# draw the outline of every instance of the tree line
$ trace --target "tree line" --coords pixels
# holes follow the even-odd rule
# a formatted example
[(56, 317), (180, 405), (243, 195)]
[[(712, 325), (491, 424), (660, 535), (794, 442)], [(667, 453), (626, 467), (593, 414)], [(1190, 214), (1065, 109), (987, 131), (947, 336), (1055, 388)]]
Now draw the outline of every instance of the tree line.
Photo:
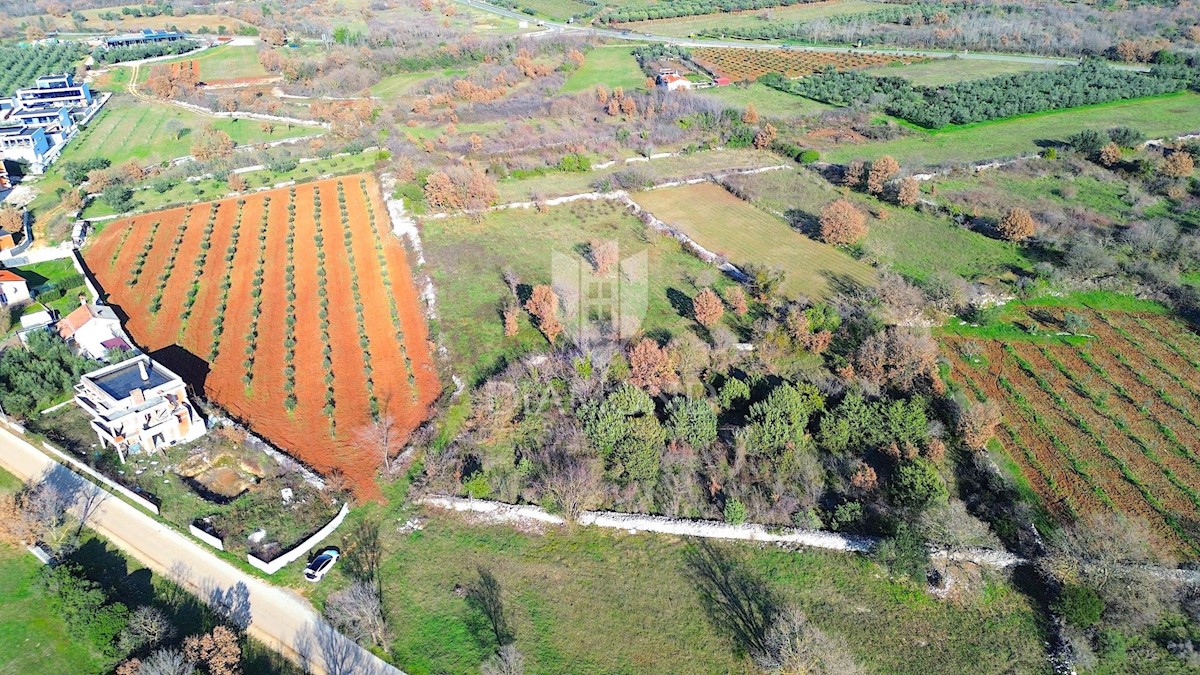
[(1157, 69), (1149, 73), (1119, 71), (1095, 61), (1087, 61), (1079, 65), (1047, 71), (1006, 75), (980, 80), (960, 82), (938, 87), (916, 86), (900, 76), (875, 77), (860, 71), (828, 71), (798, 80), (788, 80), (779, 74), (770, 74), (761, 79), (768, 86), (834, 105), (853, 107), (877, 107), (892, 115), (927, 128), (939, 128), (954, 124), (965, 124), (1026, 114), (1180, 91), (1188, 86), (1187, 80), (1177, 77), (1174, 69)]
[(119, 63), (163, 56), (181, 54), (197, 49), (201, 45), (193, 40), (181, 39), (172, 41), (160, 42), (149, 44), (118, 47), (99, 47), (92, 51), (92, 56), (98, 64)]

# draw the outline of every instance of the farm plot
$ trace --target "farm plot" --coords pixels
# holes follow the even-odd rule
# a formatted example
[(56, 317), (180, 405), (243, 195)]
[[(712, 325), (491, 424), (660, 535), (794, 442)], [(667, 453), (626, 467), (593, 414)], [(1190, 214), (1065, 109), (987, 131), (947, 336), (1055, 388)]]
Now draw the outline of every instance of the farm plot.
[[(1087, 324), (1088, 339), (1045, 337), (1014, 341), (976, 340), (961, 336), (943, 338), (954, 380), (964, 385), (972, 398), (998, 401), (1005, 418), (997, 437), (1051, 514), (1066, 521), (1091, 512), (1119, 512), (1146, 520), (1154, 534), (1156, 547), (1166, 554), (1190, 559), (1200, 555), (1200, 458), (1194, 440), (1200, 433), (1200, 364), (1189, 359), (1195, 338), (1185, 327), (1166, 316), (1089, 309), (1079, 312)], [(1046, 336), (1061, 328), (1059, 311), (1040, 307), (1028, 313)]]
[(709, 182), (685, 187), (654, 190), (636, 194), (633, 199), (661, 220), (685, 233), (707, 249), (727, 258), (735, 265), (766, 264), (785, 271), (784, 292), (792, 295), (801, 294), (816, 298), (825, 296), (840, 288), (872, 285), (875, 276), (872, 268), (829, 245), (814, 241), (794, 230), (777, 218), (735, 197), (723, 188)]
[(386, 213), (373, 177), (358, 175), (138, 216), (109, 225), (83, 257), (114, 305), (128, 317), (126, 326), (136, 342), (262, 436), (322, 472), (342, 471), (365, 494), (374, 491), (372, 477), (379, 462), (361, 442), (361, 432), (376, 419), (390, 416), (405, 433), (422, 422), (439, 389), (422, 316), (404, 252), (398, 240), (387, 235)]
[(693, 60), (700, 65), (735, 81), (753, 81), (767, 73), (780, 73), (787, 77), (800, 77), (819, 72), (829, 67), (844, 70), (878, 67), (912, 59), (876, 54), (767, 50), (744, 48), (699, 48), (692, 52)]

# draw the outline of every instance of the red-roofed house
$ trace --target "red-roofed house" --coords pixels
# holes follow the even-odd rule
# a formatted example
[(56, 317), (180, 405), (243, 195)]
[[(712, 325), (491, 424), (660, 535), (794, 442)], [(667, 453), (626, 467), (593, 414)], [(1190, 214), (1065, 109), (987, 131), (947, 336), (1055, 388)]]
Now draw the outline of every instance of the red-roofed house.
[(106, 356), (107, 349), (104, 345), (107, 341), (124, 336), (119, 319), (109, 306), (93, 304), (83, 301), (80, 306), (58, 322), (57, 329), (59, 334), (64, 340), (74, 343), (79, 352), (94, 359), (101, 360)]
[(679, 89), (691, 90), (693, 83), (685, 77), (679, 75), (677, 71), (671, 70), (665, 70), (660, 72), (656, 79), (656, 85), (660, 88), (669, 91), (675, 91)]
[(7, 269), (0, 269), (0, 306), (6, 307), (27, 302), (31, 300), (28, 284), (26, 279)]

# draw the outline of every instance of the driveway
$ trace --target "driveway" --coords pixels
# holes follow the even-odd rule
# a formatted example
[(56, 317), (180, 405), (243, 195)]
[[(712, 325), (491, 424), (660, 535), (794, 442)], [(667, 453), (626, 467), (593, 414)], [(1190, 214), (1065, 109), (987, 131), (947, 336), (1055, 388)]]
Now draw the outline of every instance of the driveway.
[[(244, 627), (250, 635), (302, 665), (307, 672), (323, 675), (404, 675), (400, 670), (387, 664), (343, 636), (324, 622), (309, 602), (293, 591), (275, 586), (238, 569), (217, 557), (204, 547), (129, 504), (110, 494), (96, 509), (86, 524), (151, 570), (175, 581), (235, 623)], [(82, 490), (90, 484), (5, 428), (0, 427), (0, 466), (22, 480), (36, 479), (48, 475), (68, 486)]]

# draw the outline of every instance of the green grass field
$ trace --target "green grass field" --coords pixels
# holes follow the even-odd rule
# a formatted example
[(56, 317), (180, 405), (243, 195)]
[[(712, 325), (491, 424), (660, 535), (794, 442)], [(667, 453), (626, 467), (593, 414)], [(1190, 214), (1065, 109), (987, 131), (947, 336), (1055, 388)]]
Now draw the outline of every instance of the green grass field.
[(908, 65), (900, 64), (862, 71), (868, 74), (878, 76), (903, 77), (916, 85), (927, 86), (940, 86), (963, 81), (983, 79), (997, 76), (1035, 71), (1053, 70), (1057, 65), (1004, 61), (980, 60), (966, 61), (954, 58), (940, 58)]
[[(69, 673), (81, 675), (104, 672), (101, 657), (88, 646), (80, 643), (68, 635), (65, 623), (51, 611), (36, 584), (42, 565), (33, 555), (0, 542), (0, 675), (58, 675)], [(21, 486), (20, 481), (6, 471), (0, 470), (0, 492), (16, 492)]]
[(115, 166), (134, 158), (147, 165), (189, 154), (194, 135), (209, 125), (228, 134), (237, 144), (242, 145), (318, 133), (312, 128), (279, 124), (269, 133), (263, 130), (259, 121), (211, 118), (173, 106), (142, 101), (123, 94), (115, 94), (95, 120), (69, 143), (60, 161), (78, 161), (94, 157), (106, 157)]
[(708, 151), (627, 164), (618, 160), (613, 166), (586, 172), (571, 173), (555, 172), (539, 176), (521, 179), (508, 178), (497, 182), (501, 203), (530, 200), (535, 195), (543, 199), (592, 191), (598, 182), (620, 171), (635, 170), (644, 172), (657, 182), (700, 175), (705, 173), (737, 169), (746, 169), (776, 165), (782, 163), (778, 156), (762, 151), (747, 149), (731, 149)]
[[(557, 21), (565, 21), (574, 16), (579, 16), (592, 9), (590, 5), (574, 0), (521, 0), (520, 5), (521, 9), (529, 8), (537, 12), (538, 16), (542, 16)], [(532, 25), (537, 20), (531, 16), (529, 20)]]
[(631, 48), (627, 45), (596, 47), (587, 52), (584, 64), (568, 77), (561, 90), (565, 93), (588, 90), (602, 83), (609, 91), (618, 86), (630, 90), (644, 87), (646, 78), (632, 54)]
[(196, 61), (200, 67), (201, 82), (212, 83), (230, 79), (268, 77), (268, 73), (261, 65), (258, 59), (258, 49), (253, 46), (237, 46), (223, 45), (208, 49), (194, 56), (190, 56), (144, 65), (138, 69), (138, 82), (143, 83), (147, 81), (153, 66), (162, 65), (183, 61)]
[[(384, 530), (384, 594), (397, 635), (390, 649), (394, 662), (410, 673), (476, 673), (495, 647), (481, 616), (454, 590), (477, 581), (479, 567), (490, 571), (500, 584), (518, 649), (525, 655), (528, 675), (567, 673), (755, 673), (748, 658), (737, 653), (730, 635), (717, 628), (699, 598), (696, 584), (689, 576), (689, 559), (697, 540), (580, 528), (573, 532), (552, 528), (543, 534), (521, 534), (508, 527), (479, 523), (431, 509), (421, 531), (400, 535)], [(989, 576), (981, 595), (959, 603), (937, 601), (909, 582), (891, 582), (879, 568), (860, 556), (746, 544), (718, 546), (740, 572), (764, 579), (779, 602), (799, 606), (823, 631), (844, 638), (856, 661), (871, 673), (1047, 673), (1042, 634), (1033, 605), (1002, 579)], [(332, 590), (346, 583), (342, 569), (315, 588), (306, 584), (318, 606)], [(385, 523), (402, 522), (416, 514), (402, 507), (374, 509)], [(403, 504), (402, 496), (389, 494), (389, 504)]]
[(835, 248), (815, 241), (799, 233), (777, 218), (737, 198), (721, 187), (710, 183), (648, 191), (636, 194), (635, 200), (661, 220), (683, 231), (709, 250), (724, 256), (736, 265), (743, 266), (748, 263), (766, 264), (783, 270), (787, 275), (782, 289), (786, 294), (822, 298), (840, 289), (872, 285), (875, 275), (872, 269)]
[[(349, 156), (337, 157), (300, 164), (291, 172), (275, 173), (267, 169), (239, 174), (245, 179), (248, 189), (256, 189), (291, 180), (304, 181), (327, 175), (341, 175), (372, 170), (380, 156), (377, 150)], [(165, 192), (160, 193), (152, 189), (141, 189), (134, 192), (133, 201), (138, 211), (149, 211), (197, 201), (208, 201), (222, 198), (230, 192), (227, 181), (206, 179), (194, 182), (181, 182)], [(93, 199), (83, 211), (83, 217), (92, 218), (113, 215), (113, 211), (103, 200)]]
[(815, 223), (821, 209), (830, 202), (845, 197), (866, 213), (883, 208), (888, 213), (885, 220), (867, 216), (869, 232), (863, 244), (864, 250), (881, 263), (910, 278), (921, 280), (939, 272), (949, 272), (971, 279), (1002, 277), (1031, 265), (1017, 245), (991, 238), (956, 225), (946, 217), (883, 204), (871, 196), (855, 193), (845, 195), (814, 172), (802, 169), (794, 172), (777, 171), (748, 176), (743, 179), (753, 190), (755, 201), (770, 210), (789, 214), (798, 221), (809, 224)]
[(503, 365), (533, 351), (546, 349), (547, 342), (522, 313), (518, 336), (504, 338), (500, 310), (502, 301), (511, 297), (501, 275), (506, 268), (511, 268), (525, 285), (550, 283), (553, 253), (576, 257), (592, 238), (618, 241), (622, 259), (644, 251), (647, 257), (648, 303), (642, 329), (662, 337), (697, 327), (690, 317), (684, 318), (676, 304), (681, 294), (690, 299), (697, 291), (688, 280), (690, 274), (721, 278), (715, 269), (686, 252), (676, 240), (650, 232), (642, 223), (612, 201), (578, 203), (552, 208), (544, 215), (533, 210), (515, 209), (491, 213), (479, 223), (464, 217), (425, 221), (422, 234), (430, 270), (438, 292), (438, 327), (441, 341), (448, 346), (457, 373), (469, 382), (480, 380)]
[(645, 21), (622, 24), (621, 28), (660, 35), (687, 37), (706, 31), (719, 31), (723, 29), (757, 28), (768, 24), (791, 23), (814, 20), (834, 16), (861, 14), (882, 9), (881, 3), (860, 0), (834, 0), (783, 7), (730, 13), (711, 14)]
[(912, 135), (889, 141), (821, 148), (826, 161), (844, 164), (855, 159), (870, 159), (890, 154), (906, 167), (917, 167), (1009, 157), (1039, 151), (1043, 145), (1061, 142), (1073, 133), (1085, 128), (1104, 129), (1117, 126), (1134, 126), (1151, 138), (1180, 135), (1200, 131), (1200, 93), (1182, 93), (1147, 99), (1119, 102), (1045, 113), (936, 132), (915, 131)]
[(759, 83), (753, 83), (748, 85), (734, 85), (698, 90), (699, 95), (715, 98), (728, 105), (742, 109), (752, 102), (762, 116), (786, 118), (815, 115), (825, 111), (834, 109), (834, 107), (814, 100), (788, 94)]
[(424, 81), (436, 77), (448, 77), (465, 75), (467, 71), (460, 69), (447, 69), (440, 71), (426, 71), (410, 73), (400, 73), (386, 77), (381, 81), (370, 87), (371, 94), (386, 100), (405, 95), (411, 90)]

